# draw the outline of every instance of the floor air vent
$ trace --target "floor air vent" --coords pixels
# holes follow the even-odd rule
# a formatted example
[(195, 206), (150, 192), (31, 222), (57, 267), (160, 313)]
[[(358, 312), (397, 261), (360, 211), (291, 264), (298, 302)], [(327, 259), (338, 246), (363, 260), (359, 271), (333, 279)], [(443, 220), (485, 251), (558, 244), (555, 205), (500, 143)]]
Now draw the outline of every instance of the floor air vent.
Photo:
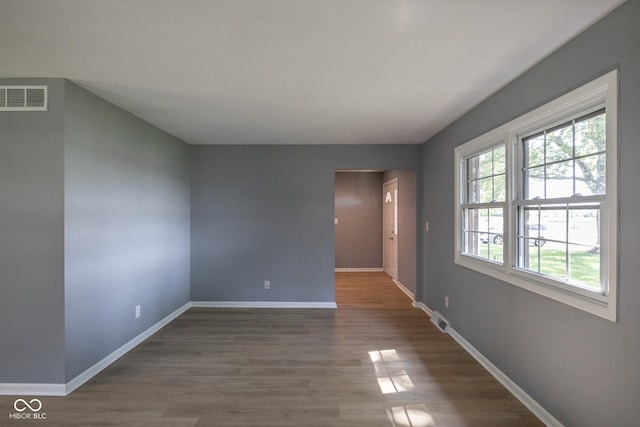
[(449, 323), (439, 312), (435, 311), (434, 311), (431, 317), (431, 321), (436, 325), (441, 332), (447, 332), (448, 327)]
[(47, 111), (48, 99), (47, 86), (0, 86), (0, 111)]

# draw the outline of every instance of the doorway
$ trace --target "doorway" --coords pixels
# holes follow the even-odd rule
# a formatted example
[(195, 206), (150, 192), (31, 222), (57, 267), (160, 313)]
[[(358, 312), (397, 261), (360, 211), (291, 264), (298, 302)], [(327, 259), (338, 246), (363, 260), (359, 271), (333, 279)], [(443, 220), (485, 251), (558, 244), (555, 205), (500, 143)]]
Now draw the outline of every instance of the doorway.
[(399, 243), (398, 222), (398, 179), (395, 178), (383, 184), (383, 268), (386, 273), (395, 280), (398, 281), (398, 247)]
[[(418, 258), (417, 189), (416, 170), (337, 170), (335, 180), (335, 253), (335, 271), (339, 273), (346, 272), (386, 272), (403, 291), (413, 298), (416, 293), (417, 283), (417, 264)], [(386, 209), (390, 214), (385, 227), (384, 213)], [(390, 202), (385, 203), (387, 191), (391, 197)]]

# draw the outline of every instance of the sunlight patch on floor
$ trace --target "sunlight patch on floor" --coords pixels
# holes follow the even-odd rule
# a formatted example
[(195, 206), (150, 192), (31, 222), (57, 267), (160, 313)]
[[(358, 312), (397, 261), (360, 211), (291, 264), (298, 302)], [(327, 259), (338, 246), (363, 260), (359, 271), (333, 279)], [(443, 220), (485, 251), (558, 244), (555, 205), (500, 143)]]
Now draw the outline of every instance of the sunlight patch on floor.
[(406, 371), (401, 364), (400, 359), (395, 349), (382, 350), (370, 351), (369, 356), (373, 364), (379, 386), (383, 394), (397, 393), (407, 391), (414, 389), (414, 385)]
[(436, 425), (433, 419), (429, 413), (425, 404), (417, 404), (413, 405), (400, 406), (387, 409), (387, 416), (393, 427), (431, 427)]

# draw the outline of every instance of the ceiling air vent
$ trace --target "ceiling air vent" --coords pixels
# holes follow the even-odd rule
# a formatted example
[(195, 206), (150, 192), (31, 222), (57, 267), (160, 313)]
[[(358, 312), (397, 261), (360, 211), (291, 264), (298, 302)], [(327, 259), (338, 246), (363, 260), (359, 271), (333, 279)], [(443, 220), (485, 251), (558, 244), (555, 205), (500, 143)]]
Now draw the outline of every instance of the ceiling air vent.
[(48, 102), (47, 86), (0, 86), (0, 111), (46, 111)]

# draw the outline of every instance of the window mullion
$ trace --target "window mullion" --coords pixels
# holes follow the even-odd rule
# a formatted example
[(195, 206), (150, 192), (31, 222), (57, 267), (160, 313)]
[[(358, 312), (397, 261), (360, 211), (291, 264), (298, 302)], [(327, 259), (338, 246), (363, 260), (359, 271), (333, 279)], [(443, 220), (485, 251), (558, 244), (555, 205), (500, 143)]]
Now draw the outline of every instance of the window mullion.
[(542, 167), (543, 167), (543, 193), (545, 200), (547, 197), (547, 185), (548, 181), (547, 172), (548, 165), (547, 158), (547, 132), (545, 129), (544, 134), (543, 159)]
[(569, 206), (567, 203), (565, 214), (565, 262), (566, 280), (570, 282), (571, 274), (571, 270), (569, 256), (569, 225), (570, 219), (569, 210)]
[(515, 161), (516, 152), (518, 149), (516, 135), (510, 132), (506, 137), (505, 148), (505, 199), (507, 202), (505, 205), (503, 224), (504, 230), (504, 237), (503, 241), (504, 247), (504, 263), (505, 269), (509, 274), (515, 264), (515, 256), (513, 248), (515, 248), (515, 234), (514, 211), (515, 189), (518, 188), (518, 184), (521, 179), (521, 171), (519, 162)]

